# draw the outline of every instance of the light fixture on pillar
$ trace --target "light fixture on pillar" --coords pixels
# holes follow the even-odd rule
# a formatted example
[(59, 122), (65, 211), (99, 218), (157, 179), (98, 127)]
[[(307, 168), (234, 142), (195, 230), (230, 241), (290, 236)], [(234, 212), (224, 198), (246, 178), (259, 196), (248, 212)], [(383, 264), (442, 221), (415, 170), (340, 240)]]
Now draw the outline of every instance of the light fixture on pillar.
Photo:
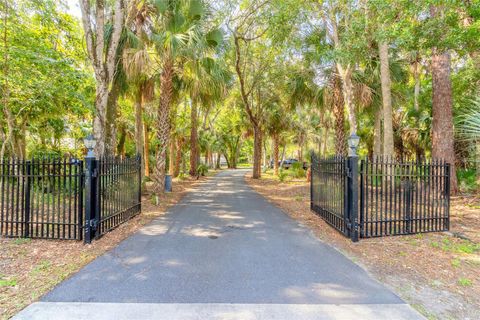
[(349, 153), (350, 156), (356, 156), (357, 154), (357, 149), (359, 145), (360, 139), (360, 138), (356, 133), (352, 133), (348, 139)]
[(87, 156), (88, 157), (94, 157), (94, 151), (93, 151), (96, 145), (96, 141), (92, 134), (91, 134), (84, 138), (84, 144), (88, 151)]

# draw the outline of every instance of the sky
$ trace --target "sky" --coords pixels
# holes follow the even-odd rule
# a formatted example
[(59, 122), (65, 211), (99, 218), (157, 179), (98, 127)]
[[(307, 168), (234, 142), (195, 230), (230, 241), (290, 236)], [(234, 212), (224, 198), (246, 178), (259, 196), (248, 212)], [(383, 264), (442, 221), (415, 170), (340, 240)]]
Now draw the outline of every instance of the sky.
[(67, 12), (71, 14), (76, 17), (81, 18), (81, 11), (79, 5), (79, 1), (77, 0), (66, 0), (65, 2), (68, 8)]

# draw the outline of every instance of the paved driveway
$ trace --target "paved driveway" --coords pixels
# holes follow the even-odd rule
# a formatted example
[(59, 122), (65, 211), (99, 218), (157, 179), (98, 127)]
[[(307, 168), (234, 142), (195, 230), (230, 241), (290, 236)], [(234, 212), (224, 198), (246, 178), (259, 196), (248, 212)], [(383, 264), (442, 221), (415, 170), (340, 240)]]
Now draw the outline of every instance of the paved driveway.
[(113, 250), (98, 258), (43, 297), (42, 302), (33, 304), (18, 315), (17, 319), (81, 319), (93, 317), (97, 319), (286, 319), (413, 319), (421, 317), (393, 293), (372, 278), (363, 270), (336, 250), (320, 241), (306, 228), (300, 225), (247, 186), (243, 180), (244, 170), (222, 172), (189, 194), (163, 217), (157, 219), (123, 242)]

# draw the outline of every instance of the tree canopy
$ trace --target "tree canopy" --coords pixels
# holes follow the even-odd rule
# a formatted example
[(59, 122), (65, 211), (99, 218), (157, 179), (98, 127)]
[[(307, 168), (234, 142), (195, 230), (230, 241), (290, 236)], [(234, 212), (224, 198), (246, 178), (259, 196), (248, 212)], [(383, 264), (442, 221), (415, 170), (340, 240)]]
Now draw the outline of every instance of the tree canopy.
[[(1, 68), (0, 157), (29, 157), (51, 155), (82, 156), (82, 139), (91, 132), (100, 143), (96, 150), (98, 156), (131, 156), (142, 153), (145, 176), (155, 182), (155, 192), (163, 192), (164, 175), (198, 175), (199, 166), (236, 168), (240, 163), (253, 163), (253, 178), (261, 178), (263, 168), (271, 165), (279, 175), (279, 162), (290, 157), (307, 162), (311, 149), (324, 156), (347, 153), (347, 137), (354, 132), (360, 136), (360, 156), (385, 156), (398, 158), (445, 158), (458, 171), (476, 171), (480, 175), (480, 131), (478, 126), (480, 75), (480, 1), (306, 0), (246, 0), (224, 1), (192, 0), (147, 0), (43, 1), (6, 0), (1, 3)], [(452, 179), (452, 190), (457, 190), (457, 179)], [(460, 189), (469, 188), (460, 181)]]

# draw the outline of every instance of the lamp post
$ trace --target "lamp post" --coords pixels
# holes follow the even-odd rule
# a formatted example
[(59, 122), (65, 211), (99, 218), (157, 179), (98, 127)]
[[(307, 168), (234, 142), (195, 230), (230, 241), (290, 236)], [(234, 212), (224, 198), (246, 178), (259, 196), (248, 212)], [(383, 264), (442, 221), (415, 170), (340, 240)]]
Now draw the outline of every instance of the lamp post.
[(86, 167), (85, 178), (85, 226), (85, 237), (84, 239), (85, 243), (90, 243), (93, 238), (95, 237), (98, 220), (98, 215), (99, 209), (97, 209), (96, 192), (96, 182), (97, 176), (96, 171), (97, 163), (94, 152), (94, 149), (96, 145), (96, 141), (91, 134), (84, 138), (84, 144), (88, 151), (88, 152), (85, 158)]
[(93, 136), (92, 134), (91, 134), (84, 138), (84, 144), (88, 151), (87, 156), (88, 157), (95, 157), (94, 153), (94, 149), (96, 145), (96, 141)]
[(357, 149), (359, 145), (360, 139), (360, 138), (356, 133), (352, 133), (348, 139), (349, 152), (349, 156), (357, 156)]

